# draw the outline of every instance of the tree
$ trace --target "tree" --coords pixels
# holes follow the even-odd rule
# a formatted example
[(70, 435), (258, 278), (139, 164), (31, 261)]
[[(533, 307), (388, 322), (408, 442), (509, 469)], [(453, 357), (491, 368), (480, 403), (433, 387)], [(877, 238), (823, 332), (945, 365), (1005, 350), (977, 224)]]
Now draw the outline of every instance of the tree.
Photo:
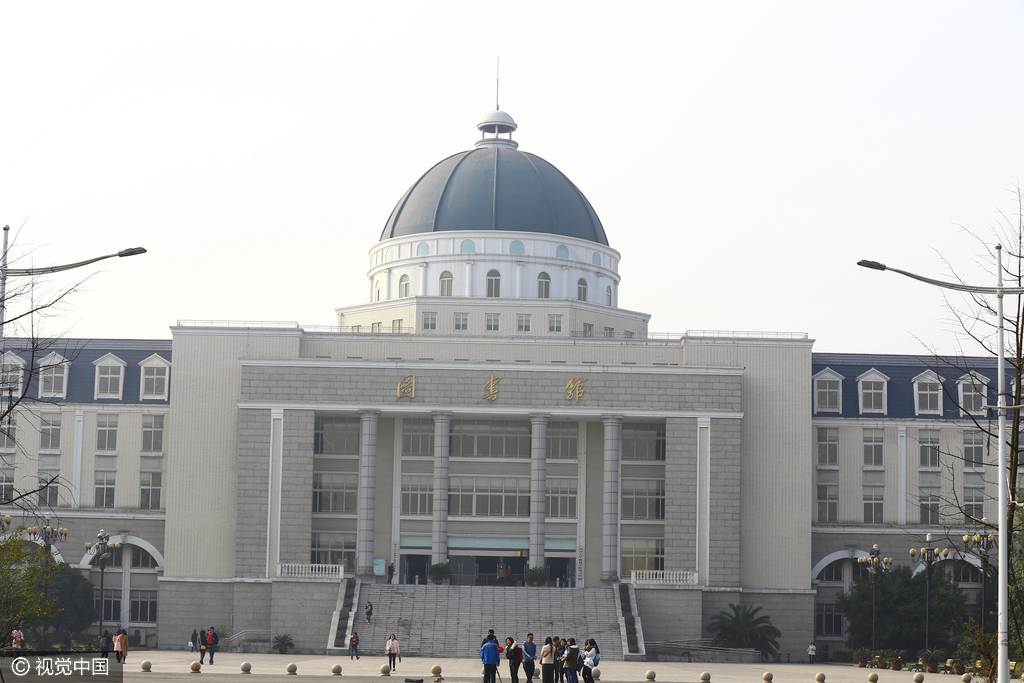
[(53, 597), (54, 606), (50, 614), (42, 618), (40, 625), (53, 631), (55, 637), (67, 646), (74, 635), (83, 632), (91, 626), (96, 616), (92, 585), (81, 571), (59, 563), (49, 583), (49, 592)]
[(54, 611), (55, 597), (43, 591), (42, 587), (48, 584), (55, 572), (55, 565), (50, 558), (45, 557), (45, 550), (41, 547), (25, 541), (16, 535), (0, 538), (0, 634), (7, 634), (15, 627), (37, 623)]
[(711, 618), (709, 626), (714, 635), (713, 644), (726, 647), (757, 649), (765, 658), (778, 659), (778, 639), (781, 635), (780, 631), (772, 625), (770, 617), (760, 614), (761, 608), (742, 605), (730, 604), (728, 609)]

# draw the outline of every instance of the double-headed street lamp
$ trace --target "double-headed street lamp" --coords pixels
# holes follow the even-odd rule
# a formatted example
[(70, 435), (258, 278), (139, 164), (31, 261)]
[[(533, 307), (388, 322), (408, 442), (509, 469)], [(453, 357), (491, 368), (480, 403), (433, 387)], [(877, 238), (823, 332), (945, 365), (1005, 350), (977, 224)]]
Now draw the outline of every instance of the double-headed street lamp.
[(41, 527), (33, 526), (26, 529), (25, 531), (30, 540), (39, 542), (44, 546), (47, 556), (50, 556), (52, 546), (60, 541), (65, 541), (69, 534), (69, 529), (62, 527), (54, 527), (49, 524), (48, 518), (45, 525)]
[[(925, 619), (926, 623), (925, 636), (925, 649), (929, 649), (930, 643), (930, 578), (932, 565), (940, 560), (948, 558), (950, 551), (948, 547), (941, 549), (929, 545), (921, 548), (912, 547), (908, 550), (911, 558), (918, 559), (924, 564), (926, 576), (926, 600)], [(932, 533), (926, 533), (926, 543), (930, 544), (932, 541)]]
[(1007, 486), (1007, 465), (1005, 431), (1006, 414), (1005, 363), (1005, 347), (1004, 334), (1005, 326), (1003, 298), (1005, 294), (1018, 295), (1024, 294), (1024, 287), (1003, 287), (1002, 246), (996, 244), (996, 261), (997, 283), (995, 287), (974, 286), (956, 282), (941, 281), (887, 266), (876, 261), (860, 260), (858, 266), (881, 271), (891, 271), (936, 287), (969, 293), (995, 295), (997, 299), (998, 330), (997, 335), (997, 419), (998, 440), (997, 458), (998, 476), (997, 480), (998, 498), (998, 562), (997, 575), (998, 593), (997, 624), (997, 675), (999, 681), (1008, 682), (1010, 678), (1009, 663), (1008, 628), (1009, 597), (1008, 592), (1008, 518), (1009, 494)]
[[(973, 534), (964, 534), (962, 538), (965, 548), (975, 550), (981, 561), (982, 586), (981, 597), (981, 622), (982, 632), (985, 633), (986, 605), (986, 582), (989, 563), (989, 553), (996, 544), (996, 538), (990, 533), (981, 533), (977, 532)], [(985, 517), (981, 521), (984, 525), (987, 521)]]
[(122, 546), (118, 543), (110, 543), (110, 536), (105, 530), (101, 529), (97, 534), (97, 540), (95, 544), (86, 542), (85, 547), (87, 551), (91, 549), (95, 548), (94, 557), (99, 563), (100, 574), (99, 601), (99, 616), (98, 637), (102, 638), (103, 632), (105, 609), (104, 580), (104, 573), (106, 562), (112, 555), (115, 550)]
[(872, 593), (872, 616), (871, 647), (872, 651), (876, 649), (876, 603), (877, 581), (878, 576), (891, 570), (893, 561), (891, 557), (881, 555), (878, 544), (873, 544), (872, 548), (869, 552), (867, 556), (861, 556), (857, 558), (857, 563), (866, 568), (870, 578)]

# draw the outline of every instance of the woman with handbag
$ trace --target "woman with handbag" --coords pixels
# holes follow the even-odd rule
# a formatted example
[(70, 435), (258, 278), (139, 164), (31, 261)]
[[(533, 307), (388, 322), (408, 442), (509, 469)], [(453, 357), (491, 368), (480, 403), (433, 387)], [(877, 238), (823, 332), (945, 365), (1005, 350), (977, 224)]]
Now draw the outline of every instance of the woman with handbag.
[(392, 671), (396, 671), (396, 660), (400, 662), (400, 645), (397, 637), (395, 633), (391, 633), (386, 643), (385, 650), (388, 657), (390, 670)]

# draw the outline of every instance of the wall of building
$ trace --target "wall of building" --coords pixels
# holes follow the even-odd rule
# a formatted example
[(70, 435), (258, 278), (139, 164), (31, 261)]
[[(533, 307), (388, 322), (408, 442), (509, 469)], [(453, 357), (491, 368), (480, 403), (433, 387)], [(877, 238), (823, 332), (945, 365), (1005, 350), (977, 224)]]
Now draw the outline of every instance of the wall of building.
[(637, 588), (635, 592), (648, 654), (657, 654), (661, 649), (655, 643), (662, 641), (690, 641), (702, 638), (702, 591), (696, 589), (688, 590), (653, 588)]

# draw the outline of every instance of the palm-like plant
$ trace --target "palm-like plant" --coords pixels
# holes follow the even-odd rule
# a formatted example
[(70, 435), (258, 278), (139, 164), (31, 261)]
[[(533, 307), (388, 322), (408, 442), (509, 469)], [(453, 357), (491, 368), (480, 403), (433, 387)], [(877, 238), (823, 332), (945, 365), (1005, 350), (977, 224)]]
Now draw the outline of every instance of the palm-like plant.
[(781, 635), (781, 631), (772, 625), (770, 617), (759, 614), (762, 608), (743, 605), (730, 604), (728, 610), (723, 611), (712, 618), (709, 625), (714, 634), (713, 643), (718, 646), (757, 649), (765, 658), (778, 658), (778, 639)]

